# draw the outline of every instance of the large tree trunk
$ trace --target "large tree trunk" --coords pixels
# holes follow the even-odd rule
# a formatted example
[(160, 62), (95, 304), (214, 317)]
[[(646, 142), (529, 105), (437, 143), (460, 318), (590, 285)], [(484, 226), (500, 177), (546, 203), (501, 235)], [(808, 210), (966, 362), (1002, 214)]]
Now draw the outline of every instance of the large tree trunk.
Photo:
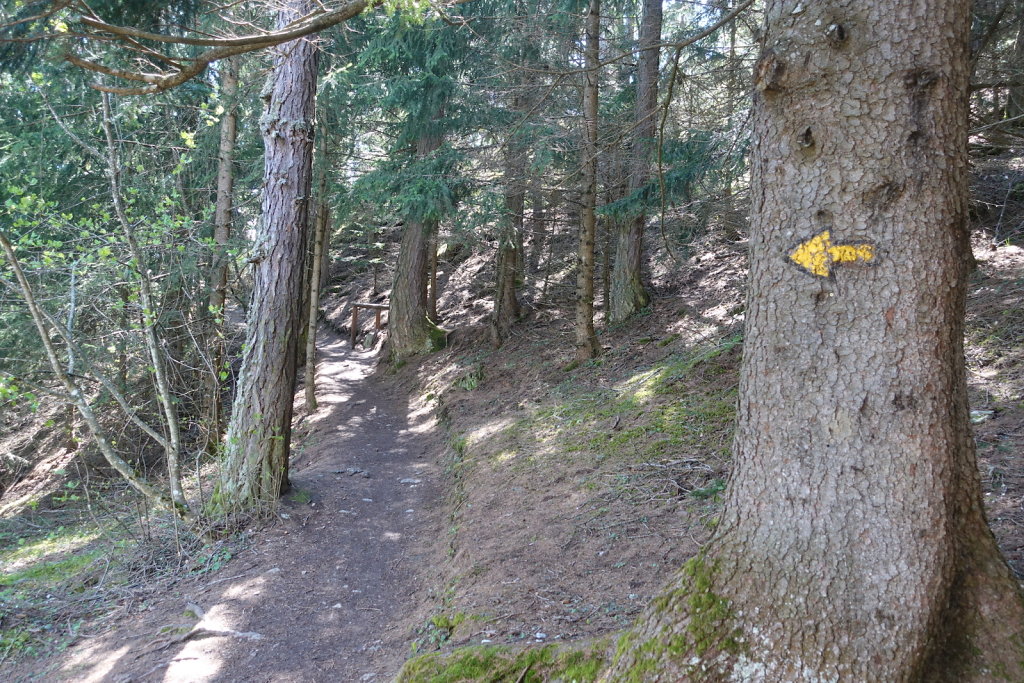
[[(428, 248), (438, 227), (436, 220), (412, 220), (407, 221), (403, 232), (390, 300), (388, 343), (392, 360), (400, 360), (410, 356), (431, 351), (443, 345), (444, 333), (429, 320), (427, 306), (427, 282)], [(417, 156), (423, 158), (439, 149), (443, 140), (441, 133), (424, 134), (417, 141)]]
[(751, 271), (734, 470), (718, 533), (708, 551), (690, 562), (627, 638), (611, 678), (644, 669), (644, 680), (689, 680), (942, 682), (1024, 680), (1024, 601), (985, 521), (967, 405), (962, 339), (965, 295), (968, 2), (826, 2), (802, 4), (767, 2), (767, 28), (755, 84)]
[(207, 439), (208, 449), (212, 452), (219, 447), (223, 429), (220, 374), (224, 368), (225, 356), (225, 345), (223, 331), (228, 275), (228, 265), (227, 246), (231, 236), (233, 201), (233, 168), (234, 150), (237, 134), (237, 94), (239, 57), (235, 56), (224, 60), (221, 72), (221, 88), (225, 109), (220, 124), (216, 202), (214, 218), (214, 245), (209, 305), (210, 315), (207, 333), (210, 357), (210, 366), (206, 378), (205, 400), (208, 435)]
[[(662, 0), (644, 0), (639, 43), (638, 73), (629, 190), (634, 192), (647, 184), (650, 178), (651, 155), (657, 127), (657, 105), (662, 17)], [(644, 228), (647, 220), (646, 212), (642, 209), (632, 219), (620, 222), (615, 260), (612, 275), (610, 317), (611, 322), (620, 322), (648, 305), (650, 300), (641, 279)]]
[(600, 354), (601, 348), (596, 336), (593, 320), (594, 308), (594, 260), (596, 232), (598, 105), (600, 66), (600, 0), (590, 0), (586, 21), (585, 78), (583, 93), (584, 152), (582, 206), (579, 248), (579, 268), (577, 276), (576, 331), (576, 360), (585, 360), (593, 358)]
[[(281, 46), (271, 78), (269, 97), (261, 122), (265, 151), (265, 174), (260, 229), (256, 240), (254, 260), (255, 275), (249, 316), (247, 342), (226, 442), (226, 454), (221, 481), (213, 504), (222, 511), (262, 507), (273, 502), (288, 485), (287, 473), (297, 356), (297, 341), (303, 316), (296, 302), (301, 301), (312, 168), (314, 104), (317, 70), (316, 50), (310, 41), (302, 39)], [(296, 0), (279, 11), (278, 23), (280, 27), (306, 13), (310, 7), (305, 0)]]

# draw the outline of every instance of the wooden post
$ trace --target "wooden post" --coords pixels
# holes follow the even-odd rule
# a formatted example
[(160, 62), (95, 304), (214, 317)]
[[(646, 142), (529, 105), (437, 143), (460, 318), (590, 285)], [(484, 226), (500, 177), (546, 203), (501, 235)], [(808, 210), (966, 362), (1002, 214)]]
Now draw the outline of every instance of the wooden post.
[(350, 334), (350, 342), (353, 349), (355, 348), (357, 335), (358, 323), (358, 304), (352, 304), (352, 316)]
[(375, 329), (379, 331), (382, 327), (382, 312), (389, 309), (388, 304), (362, 303), (352, 303), (352, 318), (350, 339), (352, 348), (355, 348), (358, 325), (358, 309), (363, 308), (370, 309), (375, 311)]

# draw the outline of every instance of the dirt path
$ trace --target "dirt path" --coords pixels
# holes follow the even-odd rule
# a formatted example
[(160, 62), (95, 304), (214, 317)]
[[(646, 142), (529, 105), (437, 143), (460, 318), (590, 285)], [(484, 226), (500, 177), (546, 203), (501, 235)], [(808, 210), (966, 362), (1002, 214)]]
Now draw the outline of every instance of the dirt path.
[[(128, 628), (77, 646), (66, 655), (63, 675), (77, 681), (176, 681), (193, 683), (209, 681), (389, 681), (409, 652), (409, 633), (418, 618), (414, 610), (426, 600), (430, 563), (426, 555), (439, 532), (435, 517), (437, 431), (430, 415), (412, 416), (405, 400), (387, 395), (383, 384), (370, 376), (377, 358), (370, 352), (351, 351), (335, 334), (321, 330), (321, 359), (318, 376), (319, 411), (297, 420), (292, 471), (293, 490), (281, 510), (282, 522), (256, 534), (251, 547), (203, 583), (189, 585)], [(183, 616), (191, 603), (204, 613), (192, 638), (173, 643), (174, 633), (160, 639), (161, 626), (196, 622)]]

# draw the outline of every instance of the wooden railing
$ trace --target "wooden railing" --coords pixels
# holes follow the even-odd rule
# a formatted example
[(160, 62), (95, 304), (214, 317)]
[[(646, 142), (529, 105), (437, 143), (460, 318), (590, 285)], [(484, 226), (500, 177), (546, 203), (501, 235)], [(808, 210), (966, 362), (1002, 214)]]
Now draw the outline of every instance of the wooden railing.
[(381, 317), (383, 311), (389, 310), (388, 304), (361, 303), (352, 303), (352, 314), (350, 336), (350, 341), (352, 348), (355, 348), (357, 338), (359, 310), (361, 308), (369, 309), (375, 311), (375, 330), (379, 331), (382, 327)]

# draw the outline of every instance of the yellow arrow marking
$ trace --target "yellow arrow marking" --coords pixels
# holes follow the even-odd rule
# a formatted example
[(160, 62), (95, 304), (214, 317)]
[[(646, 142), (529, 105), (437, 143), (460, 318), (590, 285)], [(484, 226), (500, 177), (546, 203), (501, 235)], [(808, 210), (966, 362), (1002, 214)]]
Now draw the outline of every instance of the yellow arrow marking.
[(826, 230), (799, 245), (790, 255), (790, 259), (812, 274), (823, 277), (829, 277), (831, 263), (842, 263), (867, 262), (874, 260), (875, 255), (874, 246), (869, 244), (857, 245), (833, 245), (830, 238), (830, 232)]

